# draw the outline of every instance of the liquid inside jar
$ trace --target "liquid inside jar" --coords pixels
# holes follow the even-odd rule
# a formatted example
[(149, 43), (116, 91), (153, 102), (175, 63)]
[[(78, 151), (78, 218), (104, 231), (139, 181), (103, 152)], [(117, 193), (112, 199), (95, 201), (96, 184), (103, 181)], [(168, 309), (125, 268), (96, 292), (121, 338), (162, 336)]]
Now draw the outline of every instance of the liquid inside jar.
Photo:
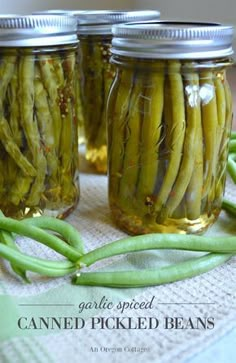
[(107, 173), (107, 138), (106, 115), (106, 110), (107, 100), (111, 84), (114, 78), (115, 74), (114, 66), (110, 62), (111, 36), (89, 35), (80, 37), (81, 55), (81, 80), (82, 98), (84, 118), (86, 153), (86, 158), (98, 173)]
[(117, 67), (117, 73), (108, 102), (108, 144), (109, 166), (109, 201), (113, 217), (118, 226), (130, 234), (141, 234), (155, 232), (178, 233), (202, 233), (215, 221), (220, 212), (225, 185), (228, 144), (232, 120), (232, 100), (225, 69), (227, 61), (207, 61), (151, 60), (120, 58), (114, 56), (113, 61)]
[(35, 49), (4, 49), (0, 56), (0, 77), (1, 81), (0, 96), (0, 151), (0, 208), (5, 215), (17, 218), (42, 214), (63, 218), (76, 207), (79, 198), (78, 145), (77, 121), (75, 107), (76, 96), (74, 83), (76, 68), (76, 48), (67, 46), (61, 50), (55, 47)]

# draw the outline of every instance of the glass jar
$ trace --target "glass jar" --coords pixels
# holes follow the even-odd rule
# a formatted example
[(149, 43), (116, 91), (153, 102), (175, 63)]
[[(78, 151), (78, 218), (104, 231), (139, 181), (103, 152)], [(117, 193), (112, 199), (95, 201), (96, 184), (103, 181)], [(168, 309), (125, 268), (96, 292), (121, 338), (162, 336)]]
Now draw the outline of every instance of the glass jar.
[(108, 102), (108, 149), (109, 203), (114, 220), (120, 228), (133, 235), (155, 232), (176, 233), (201, 233), (215, 221), (220, 212), (225, 185), (228, 144), (232, 120), (232, 99), (226, 76), (226, 69), (231, 64), (233, 27), (210, 24), (158, 22), (150, 24), (143, 23), (119, 25), (113, 28), (112, 64), (116, 66), (116, 76), (112, 86)]
[(0, 78), (1, 82), (0, 93), (0, 151), (0, 208), (5, 215), (17, 218), (42, 214), (50, 215), (61, 218), (66, 216), (77, 204), (79, 197), (77, 122), (75, 111), (75, 93), (76, 53), (78, 43), (76, 31), (77, 23), (74, 18), (66, 16), (42, 16), (38, 15), (22, 16), (0, 16)]
[(127, 21), (140, 20), (147, 20), (158, 19), (161, 14), (157, 11), (152, 10), (146, 11), (104, 11), (95, 10), (83, 12), (79, 16), (78, 34), (80, 42), (81, 52), (81, 60), (80, 64), (82, 101), (84, 118), (86, 151), (86, 158), (96, 171), (102, 173), (107, 173), (107, 145), (106, 110), (107, 98), (110, 87), (115, 75), (115, 70), (113, 65), (109, 61), (112, 36), (111, 31), (112, 24), (123, 23)]

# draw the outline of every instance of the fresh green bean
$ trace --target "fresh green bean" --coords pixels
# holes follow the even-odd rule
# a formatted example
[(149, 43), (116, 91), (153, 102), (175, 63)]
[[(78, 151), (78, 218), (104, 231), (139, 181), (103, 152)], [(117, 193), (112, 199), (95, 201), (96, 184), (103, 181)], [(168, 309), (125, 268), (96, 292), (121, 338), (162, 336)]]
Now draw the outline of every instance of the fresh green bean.
[(143, 287), (155, 285), (165, 284), (196, 276), (209, 271), (229, 260), (233, 256), (230, 254), (208, 254), (202, 257), (191, 259), (187, 261), (156, 269), (148, 269), (137, 271), (98, 272), (82, 273), (77, 273), (72, 279), (72, 283), (76, 285), (106, 286), (107, 287), (125, 287), (129, 288), (134, 287)]
[(234, 203), (224, 198), (222, 204), (222, 208), (226, 210), (228, 212), (234, 216), (236, 216), (236, 203)]
[(62, 220), (56, 218), (45, 216), (38, 216), (40, 217), (26, 218), (22, 220), (21, 219), (21, 223), (28, 225), (32, 225), (40, 228), (56, 232), (60, 234), (65, 240), (68, 244), (74, 247), (79, 253), (84, 254), (84, 248), (81, 236), (77, 229), (75, 228), (70, 224)]
[(89, 266), (98, 261), (103, 259), (117, 255), (140, 251), (156, 249), (169, 249), (186, 250), (207, 252), (228, 253), (236, 253), (236, 237), (220, 237), (212, 238), (194, 235), (170, 234), (155, 234), (148, 234), (144, 236), (142, 235), (125, 238), (105, 245), (81, 256), (77, 262), (78, 266)]
[[(9, 231), (0, 230), (0, 241), (9, 247), (10, 247), (18, 251), (18, 248), (14, 240), (12, 233), (8, 232)], [(31, 282), (30, 281), (26, 274), (26, 272), (25, 268), (21, 268), (16, 265), (13, 263), (11, 263), (12, 270), (18, 275), (27, 283)], [(4, 216), (1, 210), (0, 211), (0, 216), (3, 217), (5, 217)]]
[(231, 139), (233, 140), (230, 140), (229, 145), (229, 152), (232, 153), (236, 153), (236, 138), (235, 140)]
[(53, 249), (70, 260), (76, 262), (81, 255), (75, 248), (70, 246), (65, 242), (59, 238), (44, 231), (37, 227), (24, 224), (22, 222), (9, 218), (0, 218), (0, 229), (1, 229), (31, 238)]
[(230, 154), (229, 154), (228, 158), (227, 169), (231, 177), (235, 184), (236, 182), (236, 153), (232, 153)]
[(6, 259), (10, 262), (18, 266), (19, 268), (28, 270), (34, 272), (51, 277), (59, 277), (64, 276), (73, 272), (76, 270), (75, 264), (69, 261), (49, 261), (38, 258), (32, 257), (15, 250), (8, 246), (0, 244), (0, 256)]

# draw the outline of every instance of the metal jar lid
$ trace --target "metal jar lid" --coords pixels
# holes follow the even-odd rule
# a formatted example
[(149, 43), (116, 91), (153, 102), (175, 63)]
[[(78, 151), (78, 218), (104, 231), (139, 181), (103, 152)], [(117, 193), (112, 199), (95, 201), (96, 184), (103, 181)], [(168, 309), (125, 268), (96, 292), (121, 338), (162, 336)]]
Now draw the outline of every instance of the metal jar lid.
[(77, 19), (71, 16), (53, 15), (0, 15), (0, 47), (21, 47), (44, 46), (74, 44), (78, 43), (77, 34)]
[(157, 20), (160, 16), (160, 12), (156, 10), (146, 10), (134, 11), (126, 10), (128, 11), (110, 10), (93, 10), (87, 11), (82, 12), (79, 16), (79, 24), (78, 31), (79, 35), (87, 35), (112, 34), (112, 25), (115, 24), (130, 22), (135, 21), (140, 21)]
[(169, 21), (158, 21), (156, 22), (141, 22), (117, 25), (112, 27), (113, 38), (111, 51), (113, 54), (138, 58), (175, 59), (206, 59), (230, 56), (233, 52), (232, 46), (234, 27), (230, 25), (222, 25), (218, 23), (177, 22)]

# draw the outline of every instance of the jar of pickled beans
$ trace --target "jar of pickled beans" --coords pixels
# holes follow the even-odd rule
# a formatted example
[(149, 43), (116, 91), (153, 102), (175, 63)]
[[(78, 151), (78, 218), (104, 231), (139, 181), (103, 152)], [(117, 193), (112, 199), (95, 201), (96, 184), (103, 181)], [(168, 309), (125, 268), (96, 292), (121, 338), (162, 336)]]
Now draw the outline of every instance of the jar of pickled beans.
[(81, 57), (80, 63), (81, 93), (85, 132), (86, 158), (91, 166), (99, 173), (107, 173), (107, 139), (106, 116), (106, 109), (107, 99), (110, 87), (115, 75), (114, 65), (110, 63), (110, 52), (112, 36), (111, 29), (113, 24), (122, 23), (129, 21), (159, 19), (160, 13), (154, 10), (138, 11), (123, 11), (101, 10), (84, 11), (79, 15), (78, 36), (80, 41)]
[(77, 39), (77, 20), (68, 16), (39, 15), (17, 16), (0, 16), (0, 164), (0, 208), (5, 215), (17, 218), (44, 214), (62, 218), (75, 208), (79, 199), (78, 148), (77, 123), (75, 105), (76, 93), (75, 86)]
[(220, 212), (225, 185), (228, 144), (232, 120), (232, 98), (225, 71), (232, 63), (232, 49), (233, 27), (214, 23), (204, 23), (164, 22), (160, 21), (149, 23), (133, 23), (113, 26), (112, 57), (111, 62), (116, 68), (116, 74), (108, 101), (108, 157), (109, 203), (114, 220), (121, 229), (133, 235), (155, 232), (174, 233), (202, 233), (215, 221)]

